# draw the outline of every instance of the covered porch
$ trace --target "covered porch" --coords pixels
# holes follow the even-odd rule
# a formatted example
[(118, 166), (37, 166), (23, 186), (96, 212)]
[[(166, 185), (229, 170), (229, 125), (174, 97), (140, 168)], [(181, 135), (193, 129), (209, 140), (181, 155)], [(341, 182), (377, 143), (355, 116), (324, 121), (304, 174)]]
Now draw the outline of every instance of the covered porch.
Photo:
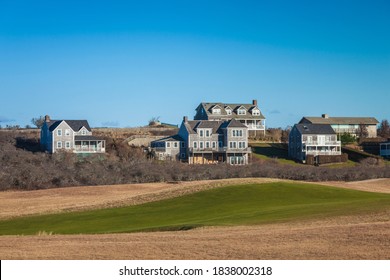
[(105, 140), (97, 137), (91, 136), (75, 136), (75, 140), (74, 151), (76, 153), (105, 153), (105, 147), (106, 145)]

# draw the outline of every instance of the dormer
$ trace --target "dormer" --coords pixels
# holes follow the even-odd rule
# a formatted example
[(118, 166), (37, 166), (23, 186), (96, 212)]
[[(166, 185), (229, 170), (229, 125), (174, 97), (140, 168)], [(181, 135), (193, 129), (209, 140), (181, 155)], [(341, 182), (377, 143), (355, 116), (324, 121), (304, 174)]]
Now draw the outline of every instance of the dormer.
[(211, 108), (211, 113), (214, 115), (221, 115), (221, 107), (218, 105), (216, 105)]
[(247, 111), (247, 109), (243, 106), (239, 106), (237, 109), (237, 115), (246, 115)]
[(232, 111), (233, 111), (230, 106), (226, 106), (225, 109), (226, 114), (228, 115), (232, 115)]
[(251, 110), (252, 116), (260, 116), (260, 109), (259, 111), (258, 107), (253, 107)]
[(89, 135), (90, 133), (90, 132), (87, 128), (83, 126), (79, 131), (78, 134), (81, 135)]

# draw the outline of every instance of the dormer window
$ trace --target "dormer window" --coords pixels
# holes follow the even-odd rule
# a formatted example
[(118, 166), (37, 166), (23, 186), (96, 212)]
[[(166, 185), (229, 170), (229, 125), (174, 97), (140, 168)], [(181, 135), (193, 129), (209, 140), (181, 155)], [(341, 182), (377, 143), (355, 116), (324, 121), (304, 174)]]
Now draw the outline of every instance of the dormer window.
[(199, 134), (201, 138), (202, 137), (204, 136), (204, 130), (199, 130)]
[(242, 108), (239, 108), (238, 111), (238, 115), (246, 115), (246, 109)]
[(228, 106), (226, 107), (225, 108), (226, 114), (228, 115), (232, 115), (232, 109)]
[(256, 109), (252, 110), (252, 115), (255, 116), (259, 116), (260, 114), (260, 110)]
[(86, 130), (84, 128), (82, 131), (82, 135), (86, 135)]
[(213, 108), (212, 110), (212, 114), (220, 115), (221, 113), (221, 109), (217, 107), (218, 108)]

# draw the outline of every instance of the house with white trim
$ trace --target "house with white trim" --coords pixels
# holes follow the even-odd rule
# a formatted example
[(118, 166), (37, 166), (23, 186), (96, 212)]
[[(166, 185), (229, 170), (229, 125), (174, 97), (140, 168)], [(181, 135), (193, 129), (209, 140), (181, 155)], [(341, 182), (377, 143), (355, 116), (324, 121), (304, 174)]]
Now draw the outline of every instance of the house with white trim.
[(105, 148), (106, 144), (104, 139), (92, 135), (92, 132), (87, 120), (51, 120), (47, 114), (45, 117), (45, 121), (41, 129), (40, 137), (40, 141), (42, 149), (50, 153), (55, 153), (59, 151), (67, 151), (77, 153), (105, 153)]
[(202, 102), (196, 109), (196, 114), (193, 120), (201, 120), (226, 121), (234, 119), (244, 124), (248, 129), (250, 136), (256, 136), (265, 135), (265, 121), (266, 119), (259, 107), (256, 98), (251, 103), (247, 104), (238, 103), (240, 104), (224, 103), (212, 103)]
[(243, 165), (248, 164), (251, 149), (248, 145), (248, 128), (242, 123), (234, 119), (226, 120), (195, 120), (191, 121), (184, 117), (178, 134), (173, 136), (160, 139), (151, 143), (151, 149), (155, 154), (157, 159), (163, 159), (178, 160), (186, 162), (190, 164), (206, 164), (227, 163), (233, 165)]

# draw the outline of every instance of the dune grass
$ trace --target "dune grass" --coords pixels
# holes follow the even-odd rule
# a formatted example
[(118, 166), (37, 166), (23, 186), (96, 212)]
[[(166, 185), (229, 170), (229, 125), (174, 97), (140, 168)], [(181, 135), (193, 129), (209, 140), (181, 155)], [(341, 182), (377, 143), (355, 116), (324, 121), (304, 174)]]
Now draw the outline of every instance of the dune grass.
[(306, 219), (319, 219), (333, 216), (366, 213), (386, 210), (390, 210), (390, 194), (385, 194), (365, 192), (311, 184), (278, 182), (273, 183), (229, 186), (196, 193), (180, 197), (133, 206), (56, 214), (24, 217), (0, 221), (0, 235), (34, 235), (44, 231), (53, 234), (95, 234), (145, 231), (184, 230), (202, 226), (247, 225), (281, 222)]

